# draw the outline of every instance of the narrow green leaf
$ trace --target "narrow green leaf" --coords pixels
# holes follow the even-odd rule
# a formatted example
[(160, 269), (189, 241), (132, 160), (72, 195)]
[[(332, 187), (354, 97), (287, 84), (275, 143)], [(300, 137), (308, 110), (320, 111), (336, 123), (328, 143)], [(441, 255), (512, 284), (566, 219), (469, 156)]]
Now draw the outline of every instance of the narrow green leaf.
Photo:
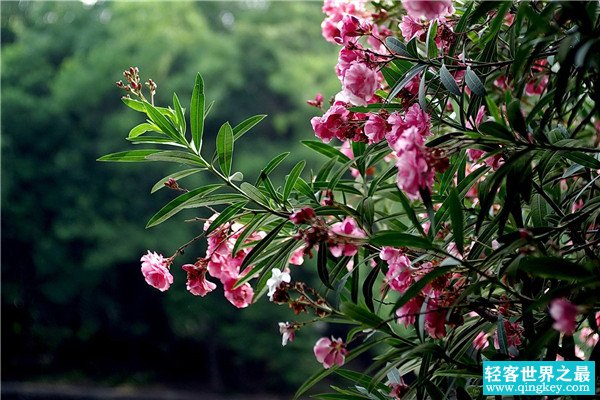
[(447, 90), (453, 94), (458, 96), (461, 94), (460, 89), (457, 84), (454, 78), (445, 65), (446, 64), (442, 64), (440, 71), (440, 79), (443, 85)]
[(268, 201), (262, 192), (257, 188), (251, 184), (246, 182), (241, 182), (240, 188), (244, 193), (249, 198), (258, 204), (268, 205)]
[(427, 65), (421, 64), (417, 64), (408, 71), (402, 80), (397, 83), (390, 92), (386, 100), (388, 102), (395, 98), (398, 93), (418, 74), (422, 71), (427, 68)]
[(143, 144), (155, 144), (164, 145), (182, 148), (186, 148), (186, 146), (182, 144), (174, 142), (171, 138), (163, 136), (158, 137), (156, 136), (147, 136), (143, 135), (132, 138), (125, 139), (129, 141), (134, 145)]
[[(288, 222), (288, 220), (285, 220), (280, 223), (270, 232), (254, 246), (252, 250), (247, 254), (242, 263), (240, 267), (240, 271), (245, 270), (269, 245), (277, 236), (282, 229)], [(250, 280), (257, 271), (253, 269), (243, 278), (239, 279), (234, 286), (234, 288), (238, 287), (248, 280)]]
[(218, 189), (223, 185), (220, 184), (214, 184), (210, 185), (204, 186), (183, 194), (174, 199), (168, 203), (162, 208), (151, 218), (146, 226), (148, 228), (158, 225), (171, 217), (186, 207), (190, 203)]
[(418, 94), (418, 102), (421, 108), (424, 112), (428, 112), (428, 109), (426, 97), (427, 92), (426, 79), (427, 70), (426, 68), (421, 76), (421, 77), (419, 85)]
[(149, 155), (162, 152), (162, 150), (152, 149), (145, 149), (143, 150), (133, 150), (114, 153), (109, 154), (101, 157), (97, 159), (97, 161), (112, 162), (143, 162), (152, 161), (145, 158)]
[(386, 331), (390, 331), (389, 327), (385, 321), (380, 317), (374, 313), (358, 305), (351, 302), (345, 302), (341, 304), (340, 311), (344, 314), (351, 319), (361, 323), (370, 328), (374, 328)]
[(233, 129), (234, 136), (234, 140), (238, 139), (247, 132), (264, 119), (268, 115), (256, 115), (249, 118), (236, 125)]
[(311, 189), (310, 185), (300, 177), (299, 177), (296, 182), (295, 187), (296, 190), (301, 193), (308, 197), (310, 200), (316, 203), (319, 203), (316, 198), (313, 189)]
[(150, 119), (159, 127), (161, 131), (172, 139), (176, 142), (180, 143), (184, 143), (186, 139), (182, 138), (176, 128), (171, 121), (166, 117), (155, 107), (149, 103), (143, 102), (146, 109), (146, 112)]
[(527, 137), (527, 131), (526, 122), (521, 110), (521, 102), (517, 99), (508, 104), (507, 109), (507, 114), (508, 120), (510, 124), (514, 131), (518, 132), (523, 137)]
[(234, 144), (234, 138), (232, 129), (229, 123), (227, 122), (221, 126), (217, 135), (216, 144), (216, 148), (220, 167), (225, 176), (229, 176), (231, 171), (233, 150)]
[(331, 146), (319, 141), (309, 140), (302, 140), (301, 143), (305, 146), (313, 150), (330, 158), (337, 156), (339, 162), (344, 163), (350, 160), (347, 156), (342, 153), (337, 149)]
[(438, 54), (438, 50), (435, 42), (435, 38), (437, 34), (437, 30), (438, 26), (437, 19), (430, 23), (426, 39), (426, 43), (427, 55), (428, 59), (436, 58)]
[(270, 198), (276, 202), (276, 203), (281, 204), (280, 194), (276, 191), (270, 178), (263, 172), (261, 172), (260, 178), (259, 180), (262, 184), (269, 194)]
[(381, 268), (381, 264), (377, 264), (369, 273), (365, 279), (364, 283), (362, 288), (363, 294), (367, 308), (372, 312), (374, 311), (374, 296), (373, 287), (376, 283)]
[(479, 124), (477, 128), (482, 134), (492, 136), (501, 139), (509, 141), (514, 141), (514, 137), (510, 131), (503, 125), (494, 121), (486, 121)]
[(570, 160), (576, 163), (585, 167), (590, 168), (595, 170), (600, 169), (600, 161), (593, 157), (589, 155), (582, 152), (576, 151), (566, 151), (561, 153), (561, 155)]
[(148, 131), (158, 131), (158, 129), (155, 125), (148, 123), (143, 123), (138, 125), (131, 129), (128, 135), (128, 139), (132, 139), (137, 137)]
[(590, 278), (591, 272), (583, 266), (562, 258), (554, 257), (524, 257), (519, 261), (518, 269), (530, 273), (531, 275), (543, 278), (567, 280), (569, 281), (578, 280), (584, 280)]
[(296, 183), (305, 166), (306, 162), (302, 160), (295, 165), (289, 174), (287, 178), (284, 186), (283, 197), (283, 202), (287, 201), (292, 190), (296, 185)]
[(183, 178), (191, 175), (201, 171), (205, 171), (205, 168), (192, 168), (181, 171), (176, 172), (166, 176), (158, 181), (151, 189), (151, 193), (154, 193), (161, 189), (165, 187), (165, 183), (170, 179), (177, 181)]
[(404, 233), (400, 233), (391, 229), (390, 231), (381, 231), (373, 235), (370, 240), (370, 243), (376, 246), (382, 246), (405, 247), (432, 250), (437, 248), (428, 240), (422, 237), (412, 235)]
[(451, 189), (449, 196), (449, 208), (450, 216), (452, 224), (452, 230), (454, 238), (458, 250), (462, 255), (464, 252), (464, 219), (462, 207), (462, 203), (459, 198), (456, 189)]
[(395, 37), (391, 36), (390, 36), (385, 39), (385, 41), (387, 46), (392, 52), (405, 57), (411, 57), (411, 55), (407, 50), (405, 45), (400, 40)]
[(174, 92), (173, 97), (173, 103), (176, 115), (177, 124), (180, 132), (181, 132), (182, 136), (185, 137), (186, 131), (186, 123), (184, 115), (184, 111), (177, 96)]
[(122, 97), (121, 99), (125, 105), (126, 105), (132, 109), (139, 112), (146, 112), (146, 110), (143, 102), (139, 101), (126, 97)]
[(205, 233), (208, 235), (217, 228), (224, 224), (224, 223), (234, 221), (235, 217), (238, 213), (248, 202), (242, 202), (234, 203), (227, 207), (213, 220), (208, 228)]
[(158, 161), (173, 162), (193, 166), (199, 166), (203, 167), (207, 166), (205, 161), (197, 155), (190, 153), (182, 151), (177, 151), (168, 150), (157, 153), (150, 154), (146, 158), (149, 160), (154, 161)]
[(190, 124), (192, 135), (192, 143), (197, 152), (200, 153), (202, 146), (202, 140), (204, 127), (205, 105), (204, 82), (199, 72), (196, 77), (191, 99), (190, 114)]
[(327, 268), (327, 256), (328, 248), (327, 243), (324, 242), (319, 244), (317, 256), (317, 267), (318, 275), (321, 281), (324, 285), (330, 289), (334, 290), (334, 288), (331, 284), (329, 276), (329, 272)]
[(500, 352), (503, 354), (508, 354), (508, 344), (506, 332), (504, 324), (504, 319), (501, 315), (498, 317), (497, 326), (497, 335), (499, 347)]
[(284, 152), (275, 157), (267, 163), (267, 165), (263, 168), (262, 172), (267, 175), (268, 175), (288, 156), (289, 156), (290, 152)]
[(232, 257), (239, 251), (250, 235), (261, 227), (261, 225), (265, 223), (270, 216), (271, 215), (264, 213), (266, 214), (258, 214), (253, 217), (251, 221), (246, 224), (244, 228), (239, 234), (238, 238), (235, 243), (232, 250)]
[(470, 67), (467, 67), (465, 77), (465, 81), (468, 87), (478, 96), (483, 97), (487, 94), (484, 86), (479, 77), (474, 73)]

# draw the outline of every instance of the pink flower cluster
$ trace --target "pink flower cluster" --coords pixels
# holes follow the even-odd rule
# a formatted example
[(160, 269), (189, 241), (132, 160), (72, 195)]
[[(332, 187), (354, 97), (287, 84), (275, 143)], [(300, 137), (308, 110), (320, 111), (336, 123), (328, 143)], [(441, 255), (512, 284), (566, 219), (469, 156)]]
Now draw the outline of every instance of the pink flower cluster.
[[(194, 295), (204, 296), (216, 288), (216, 284), (206, 279), (206, 273), (221, 281), (224, 288), (225, 296), (232, 304), (239, 308), (245, 308), (252, 302), (254, 291), (248, 282), (234, 288), (237, 281), (248, 273), (251, 267), (247, 267), (244, 271), (239, 271), (246, 255), (251, 251), (251, 247), (246, 246), (232, 254), (235, 245), (245, 227), (238, 223), (226, 223), (212, 231), (208, 236), (207, 256), (198, 260), (195, 264), (186, 264), (181, 267), (187, 273), (187, 290)], [(141, 269), (147, 283), (152, 286), (162, 291), (168, 290), (173, 281), (173, 277), (169, 270), (172, 258), (166, 259), (161, 255), (149, 252), (141, 258), (142, 265)], [(246, 240), (247, 244), (264, 238), (264, 232), (253, 232)], [(206, 223), (203, 229), (207, 230), (211, 223), (219, 214), (214, 214)]]
[(396, 163), (398, 170), (397, 181), (398, 187), (406, 193), (409, 198), (414, 199), (418, 198), (420, 190), (431, 188), (435, 174), (435, 170), (429, 161), (425, 146), (425, 137), (430, 134), (430, 117), (422, 111), (418, 104), (414, 104), (403, 116), (397, 112), (391, 114), (387, 121), (391, 128), (390, 132), (385, 135), (390, 146), (394, 151), (397, 158)]
[[(208, 246), (206, 254), (208, 273), (213, 277), (220, 280), (223, 285), (225, 293), (225, 297), (234, 305), (239, 308), (245, 308), (251, 303), (254, 293), (250, 284), (246, 283), (234, 288), (236, 282), (247, 274), (251, 268), (249, 265), (243, 272), (239, 270), (247, 254), (251, 251), (251, 247), (243, 247), (234, 254), (232, 254), (235, 244), (245, 228), (244, 225), (237, 223), (226, 223), (212, 231), (208, 236)], [(264, 232), (253, 232), (246, 240), (247, 243), (259, 240), (265, 236)], [(211, 222), (219, 215), (215, 214), (205, 223), (205, 231), (209, 227)]]
[[(425, 331), (433, 338), (443, 338), (446, 334), (446, 328), (448, 316), (448, 310), (455, 298), (455, 293), (464, 283), (462, 277), (446, 274), (435, 279), (424, 287), (419, 294), (411, 299), (396, 310), (397, 322), (407, 326), (415, 323), (419, 314), (424, 313)], [(414, 267), (409, 259), (402, 250), (390, 247), (384, 247), (380, 253), (380, 259), (386, 262), (388, 266), (385, 281), (391, 290), (403, 293), (424, 275), (432, 271), (436, 267), (430, 262), (423, 263), (418, 267)], [(451, 285), (451, 279), (455, 281)], [(426, 302), (425, 309), (422, 307)]]

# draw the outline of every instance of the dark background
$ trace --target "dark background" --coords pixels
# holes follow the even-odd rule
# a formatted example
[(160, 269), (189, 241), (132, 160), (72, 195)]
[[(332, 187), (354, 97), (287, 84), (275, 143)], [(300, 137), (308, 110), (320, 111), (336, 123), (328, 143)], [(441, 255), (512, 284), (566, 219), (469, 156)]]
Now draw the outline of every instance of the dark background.
[[(2, 389), (15, 382), (77, 383), (98, 386), (161, 386), (213, 392), (290, 392), (320, 367), (312, 354), (312, 344), (323, 333), (310, 328), (298, 333), (296, 342), (282, 349), (277, 322), (295, 319), (291, 311), (264, 300), (244, 310), (234, 309), (218, 290), (201, 299), (186, 292), (184, 271), (174, 270), (175, 284), (164, 294), (146, 285), (140, 272), (139, 258), (148, 249), (168, 255), (199, 232), (201, 225), (182, 222), (194, 216), (208, 216), (203, 210), (184, 213), (157, 227), (145, 231), (145, 223), (174, 193), (164, 189), (150, 196), (150, 189), (155, 182), (178, 168), (167, 164), (109, 164), (95, 162), (100, 155), (133, 148), (124, 138), (141, 117), (122, 104), (115, 84), (125, 67), (139, 66), (143, 80), (151, 78), (158, 83), (157, 104), (167, 104), (175, 90), (186, 108), (196, 72), (203, 73), (208, 99), (216, 102), (207, 123), (205, 140), (210, 149), (219, 125), (228, 119), (233, 125), (254, 114), (269, 113), (269, 117), (237, 146), (234, 167), (253, 177), (268, 160), (283, 151), (293, 151), (282, 172), (304, 157), (312, 168), (319, 162), (296, 142), (313, 137), (308, 119), (319, 112), (304, 103), (318, 92), (331, 97), (340, 87), (333, 71), (338, 50), (320, 37), (321, 2), (153, 2), (149, 3), (1, 2), (2, 120)], [(204, 255), (204, 244), (198, 242), (176, 261), (177, 266)], [(188, 187), (208, 182), (200, 176), (186, 179)], [(310, 278), (310, 262), (297, 272)]]

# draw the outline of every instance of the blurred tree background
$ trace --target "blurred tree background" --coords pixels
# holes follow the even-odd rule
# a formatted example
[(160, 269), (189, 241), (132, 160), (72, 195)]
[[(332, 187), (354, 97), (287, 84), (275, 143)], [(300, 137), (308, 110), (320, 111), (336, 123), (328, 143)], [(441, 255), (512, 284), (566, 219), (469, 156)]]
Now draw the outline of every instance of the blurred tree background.
[[(327, 98), (340, 87), (332, 70), (337, 54), (320, 36), (321, 2), (99, 2), (91, 5), (77, 2), (1, 2), (2, 128), (2, 375), (3, 381), (35, 380), (147, 384), (163, 383), (232, 391), (290, 391), (319, 367), (309, 350), (320, 333), (305, 331), (283, 350), (276, 322), (294, 319), (290, 311), (263, 301), (245, 310), (236, 310), (217, 291), (202, 299), (185, 292), (185, 275), (178, 266), (204, 255), (203, 244), (194, 245), (175, 263), (175, 285), (164, 294), (146, 285), (139, 269), (139, 258), (148, 248), (169, 255), (202, 229), (199, 223), (183, 223), (184, 219), (207, 214), (185, 213), (158, 227), (144, 231), (146, 220), (175, 194), (162, 189), (150, 197), (151, 186), (174, 169), (165, 164), (123, 165), (96, 163), (97, 156), (130, 148), (124, 138), (141, 117), (123, 105), (114, 83), (122, 78), (121, 70), (138, 65), (143, 79), (152, 78), (158, 85), (157, 104), (168, 103), (174, 90), (188, 104), (195, 75), (199, 71), (204, 75), (208, 99), (216, 101), (206, 126), (207, 143), (213, 142), (219, 125), (228, 119), (233, 125), (252, 115), (265, 113), (270, 115), (237, 146), (237, 169), (257, 172), (271, 158), (283, 151), (293, 151), (287, 169), (301, 158), (313, 157), (296, 142), (313, 135), (308, 119), (317, 113), (304, 103), (320, 90)], [(183, 181), (191, 186), (202, 181), (200, 175)], [(307, 266), (297, 272), (309, 274)]]

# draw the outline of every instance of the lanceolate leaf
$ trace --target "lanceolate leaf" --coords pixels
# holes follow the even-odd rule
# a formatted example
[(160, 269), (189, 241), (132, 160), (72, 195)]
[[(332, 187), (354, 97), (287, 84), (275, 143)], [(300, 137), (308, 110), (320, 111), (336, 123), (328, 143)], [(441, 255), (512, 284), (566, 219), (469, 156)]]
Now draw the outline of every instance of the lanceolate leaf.
[[(280, 223), (270, 232), (261, 240), (257, 243), (251, 251), (247, 254), (242, 263), (240, 267), (240, 271), (242, 271), (252, 263), (269, 245), (277, 236), (281, 230), (289, 221), (285, 220)], [(239, 280), (234, 286), (234, 288), (238, 287), (252, 278), (257, 271), (253, 269), (243, 278)]]
[(148, 155), (146, 158), (151, 161), (160, 161), (173, 162), (193, 166), (200, 166), (202, 167), (206, 166), (206, 162), (201, 158), (194, 154), (182, 151), (177, 151), (168, 150)]
[(236, 140), (238, 139), (247, 132), (264, 119), (267, 115), (256, 115), (243, 121), (237, 125), (233, 128), (234, 138)]
[(181, 133), (185, 138), (186, 128), (186, 123), (184, 115), (184, 111), (177, 96), (174, 92), (173, 97), (173, 103), (176, 115), (178, 127)]
[(322, 283), (327, 287), (333, 290), (335, 289), (331, 284), (329, 276), (329, 272), (327, 268), (327, 258), (328, 248), (327, 243), (320, 243), (317, 255), (317, 269), (319, 277)]
[(161, 130), (165, 134), (175, 141), (175, 142), (184, 143), (185, 141), (171, 121), (166, 117), (155, 107), (149, 103), (144, 102), (147, 114), (150, 118)]
[(418, 74), (422, 71), (427, 68), (427, 65), (421, 64), (417, 64), (410, 70), (406, 74), (403, 79), (396, 84), (387, 97), (387, 101), (390, 101), (395, 98), (398, 93)]
[(411, 55), (406, 49), (405, 45), (400, 40), (395, 37), (390, 36), (386, 38), (385, 42), (389, 49), (393, 52), (402, 56), (407, 57), (411, 57)]
[(226, 123), (221, 126), (217, 135), (217, 139), (216, 146), (219, 163), (221, 170), (226, 177), (230, 175), (232, 163), (232, 159), (234, 142), (233, 132), (231, 127), (227, 121)]
[(149, 221), (146, 227), (147, 228), (155, 226), (165, 221), (186, 207), (187, 204), (205, 196), (210, 193), (220, 188), (223, 185), (217, 184), (214, 184), (201, 187), (181, 195), (171, 201), (158, 211)]
[(145, 149), (143, 150), (135, 150), (119, 152), (106, 155), (101, 157), (96, 160), (98, 161), (121, 162), (143, 162), (152, 161), (145, 158), (149, 155), (162, 152), (162, 150), (152, 149)]
[(440, 79), (444, 87), (450, 92), (455, 95), (459, 96), (461, 93), (459, 88), (454, 78), (449, 71), (445, 65), (446, 64), (442, 64), (440, 71)]
[(542, 278), (549, 278), (566, 280), (570, 281), (575, 280), (584, 280), (590, 278), (591, 272), (585, 267), (562, 258), (554, 257), (527, 257), (520, 260), (518, 268), (521, 270)]
[(241, 182), (240, 188), (247, 196), (249, 198), (258, 204), (267, 205), (268, 201), (261, 191), (257, 188), (249, 183), (245, 182)]
[(158, 129), (157, 127), (152, 124), (148, 123), (143, 123), (136, 126), (130, 130), (128, 137), (128, 139), (132, 139), (137, 137), (148, 131), (157, 131)]
[(205, 109), (205, 105), (204, 82), (199, 72), (196, 77), (191, 99), (190, 114), (190, 124), (191, 128), (193, 145), (197, 152), (200, 153), (202, 146), (202, 140), (204, 128)]
[(206, 231), (206, 235), (210, 234), (214, 230), (224, 224), (224, 223), (234, 221), (235, 217), (244, 206), (245, 206), (247, 202), (239, 202), (230, 205), (221, 212), (212, 222)]
[(462, 207), (462, 203), (459, 198), (456, 189), (451, 189), (449, 197), (449, 206), (450, 216), (452, 224), (452, 230), (454, 238), (455, 243), (460, 253), (463, 254), (464, 250), (464, 219)]
[(370, 238), (370, 243), (376, 246), (408, 247), (429, 250), (437, 249), (430, 241), (422, 237), (412, 235), (404, 233), (400, 233), (396, 231), (391, 230), (389, 231), (382, 231), (375, 234)]
[(305, 166), (306, 162), (303, 160), (298, 162), (291, 171), (286, 180), (284, 188), (283, 197), (283, 202), (287, 201), (292, 190), (295, 186), (297, 181)]
[(437, 57), (438, 50), (435, 42), (435, 38), (437, 33), (438, 23), (437, 25), (437, 19), (432, 21), (429, 26), (427, 35), (426, 40), (426, 46), (428, 60)]
[(468, 87), (477, 95), (483, 98), (486, 94), (485, 88), (479, 77), (475, 73), (470, 67), (467, 67), (465, 77), (465, 81)]
[(307, 147), (326, 156), (330, 158), (337, 156), (339, 162), (344, 163), (349, 161), (350, 159), (345, 155), (335, 148), (319, 141), (308, 140), (304, 140), (300, 142)]

